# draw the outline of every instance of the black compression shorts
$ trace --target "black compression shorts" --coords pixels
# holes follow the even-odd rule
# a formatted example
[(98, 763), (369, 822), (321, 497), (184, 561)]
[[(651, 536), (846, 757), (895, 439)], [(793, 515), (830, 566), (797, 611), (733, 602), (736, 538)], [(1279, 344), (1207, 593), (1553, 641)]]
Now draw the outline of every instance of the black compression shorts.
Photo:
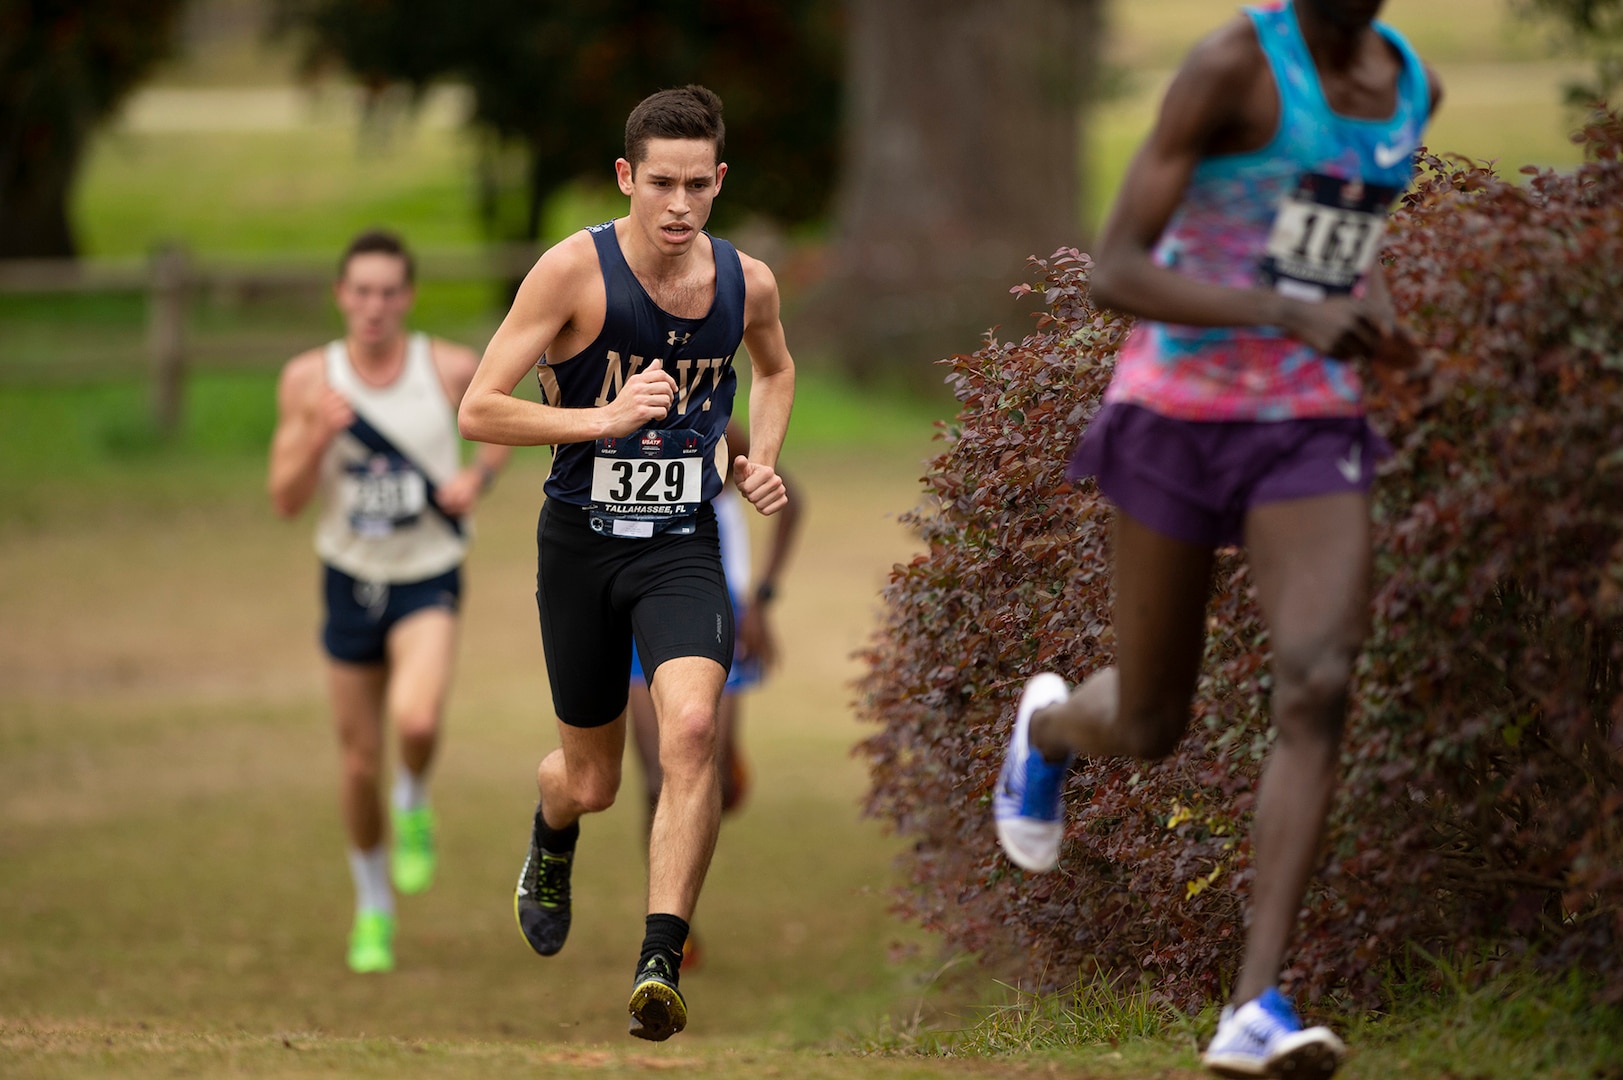
[(628, 697), (633, 636), (649, 679), (664, 660), (703, 655), (730, 669), (734, 646), (733, 610), (722, 568), (715, 511), (707, 504), (700, 508), (696, 530), (687, 536), (666, 533), (647, 538), (606, 537), (591, 530), (585, 508), (548, 499), (543, 505), (537, 527), (537, 599), (544, 653), (556, 716), (570, 726), (593, 727), (609, 723), (624, 711)]

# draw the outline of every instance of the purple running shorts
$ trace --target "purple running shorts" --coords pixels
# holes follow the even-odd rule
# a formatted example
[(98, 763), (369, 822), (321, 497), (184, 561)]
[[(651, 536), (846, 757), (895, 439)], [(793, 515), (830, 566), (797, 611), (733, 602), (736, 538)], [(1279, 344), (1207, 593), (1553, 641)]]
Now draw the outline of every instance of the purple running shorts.
[(1160, 533), (1193, 544), (1216, 547), (1241, 544), (1246, 513), (1260, 504), (1349, 492), (1368, 493), (1377, 463), (1393, 454), (1391, 446), (1361, 416), (1305, 418), (1276, 421), (1193, 421), (1170, 418), (1138, 405), (1118, 402), (1105, 405), (1084, 431), (1066, 471), (1072, 481), (1093, 475), (1100, 489), (1120, 511)]

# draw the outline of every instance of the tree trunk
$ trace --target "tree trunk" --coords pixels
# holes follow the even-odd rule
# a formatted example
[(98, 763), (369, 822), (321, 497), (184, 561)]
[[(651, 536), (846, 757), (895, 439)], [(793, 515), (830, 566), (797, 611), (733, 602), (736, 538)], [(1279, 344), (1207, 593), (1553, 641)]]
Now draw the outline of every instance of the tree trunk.
[(988, 327), (1022, 318), (1008, 290), (1024, 278), (1026, 258), (1081, 244), (1079, 154), (1082, 111), (1102, 48), (1102, 0), (850, 0), (845, 165), (836, 209), (837, 223), (830, 278), (811, 308), (810, 322), (833, 336), (832, 348), (847, 369), (860, 375), (902, 370), (933, 379), (932, 360), (975, 349)]
[[(68, 215), (68, 199), (80, 156), (80, 145), (67, 149), (57, 145), (45, 153), (30, 158), (20, 152), (0, 154), (0, 258), (46, 258), (75, 256), (77, 249)], [(69, 133), (57, 131), (49, 137), (58, 143), (70, 137)]]

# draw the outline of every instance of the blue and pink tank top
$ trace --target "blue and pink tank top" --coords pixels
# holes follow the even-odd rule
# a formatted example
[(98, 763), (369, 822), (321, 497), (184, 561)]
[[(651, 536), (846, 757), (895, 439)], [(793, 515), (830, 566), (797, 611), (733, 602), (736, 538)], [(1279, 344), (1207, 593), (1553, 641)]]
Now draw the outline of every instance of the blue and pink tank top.
[[(1387, 211), (1412, 179), (1414, 155), (1432, 107), (1425, 69), (1407, 42), (1393, 28), (1378, 22), (1373, 25), (1403, 60), (1393, 115), (1383, 120), (1338, 115), (1328, 104), (1291, 3), (1246, 9), (1268, 62), (1279, 95), (1279, 122), (1271, 141), (1256, 151), (1204, 158), (1193, 171), (1185, 195), (1152, 254), (1157, 263), (1203, 281), (1234, 288), (1266, 286), (1310, 300), (1355, 290), (1377, 254)], [(1141, 320), (1121, 349), (1106, 400), (1135, 403), (1170, 417), (1197, 420), (1279, 420), (1303, 417), (1360, 415), (1363, 391), (1355, 365), (1338, 362), (1272, 327), (1198, 327)]]

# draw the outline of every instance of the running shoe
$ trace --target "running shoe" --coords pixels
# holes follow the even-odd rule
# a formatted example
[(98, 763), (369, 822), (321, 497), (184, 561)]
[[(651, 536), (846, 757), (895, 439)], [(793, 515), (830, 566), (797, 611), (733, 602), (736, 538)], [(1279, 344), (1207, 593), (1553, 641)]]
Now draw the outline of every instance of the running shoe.
[(1063, 810), (1060, 794), (1071, 756), (1058, 763), (1049, 763), (1030, 746), (1029, 732), (1030, 718), (1036, 710), (1065, 701), (1069, 693), (1063, 679), (1055, 673), (1042, 673), (1028, 680), (1024, 688), (994, 796), (993, 808), (999, 842), (1012, 862), (1029, 871), (1048, 871), (1057, 865), (1063, 830)]
[(391, 859), (392, 879), (396, 889), (402, 894), (418, 894), (428, 889), (434, 878), (437, 862), (435, 846), (435, 822), (432, 809), (426, 805), (412, 810), (393, 809), (392, 816), (394, 842)]
[(629, 1035), (651, 1041), (663, 1041), (686, 1028), (687, 1012), (684, 999), (677, 987), (677, 976), (668, 957), (657, 953), (648, 958), (638, 970), (628, 1008), (630, 1014)]
[(1235, 1078), (1270, 1077), (1291, 1080), (1329, 1080), (1347, 1051), (1342, 1041), (1326, 1027), (1303, 1028), (1291, 1003), (1276, 989), (1270, 988), (1257, 998), (1238, 1007), (1224, 1008), (1217, 1031), (1202, 1058), (1204, 1065), (1219, 1076)]
[(552, 956), (561, 950), (567, 938), (571, 922), (571, 876), (573, 852), (555, 853), (542, 850), (532, 828), (530, 848), (515, 891), (514, 908), (516, 921), (525, 939), (535, 952), (542, 956)]
[(395, 965), (393, 943), (396, 922), (394, 916), (378, 911), (359, 911), (356, 915), (349, 940), (347, 962), (351, 971), (358, 973), (380, 973), (392, 971)]

